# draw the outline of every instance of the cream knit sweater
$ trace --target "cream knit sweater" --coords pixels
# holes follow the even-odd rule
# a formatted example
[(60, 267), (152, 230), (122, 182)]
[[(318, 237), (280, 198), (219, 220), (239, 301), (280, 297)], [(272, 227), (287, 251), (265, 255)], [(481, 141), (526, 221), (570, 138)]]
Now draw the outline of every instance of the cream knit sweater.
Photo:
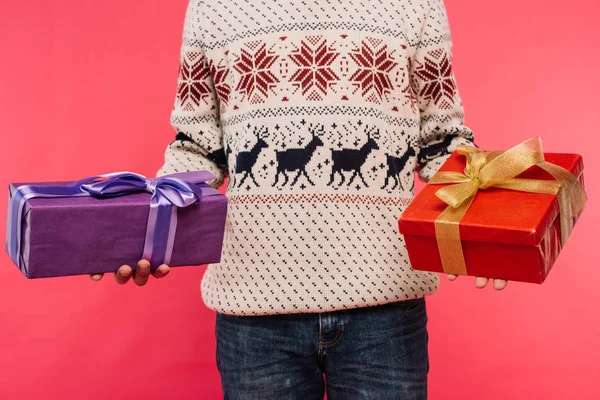
[(452, 69), (451, 38), (443, 0), (190, 0), (185, 20), (177, 92), (171, 120), (177, 135), (166, 151), (165, 162), (158, 174), (207, 169), (219, 178), (210, 183), (217, 188), (228, 176), (227, 193), (229, 205), (221, 263), (209, 265), (200, 285), (205, 305), (223, 314), (252, 315), (322, 312), (368, 306), (426, 296), (438, 290), (438, 274), (412, 270), (397, 224), (398, 217), (413, 198), (415, 170), (427, 181), (458, 144), (472, 142), (473, 134), (463, 123), (463, 110)]

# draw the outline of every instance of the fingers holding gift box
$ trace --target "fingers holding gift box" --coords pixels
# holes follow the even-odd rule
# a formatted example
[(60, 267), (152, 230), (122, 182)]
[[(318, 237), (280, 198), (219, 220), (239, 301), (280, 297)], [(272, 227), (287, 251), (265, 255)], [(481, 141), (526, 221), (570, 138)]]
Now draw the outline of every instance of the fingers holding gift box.
[[(122, 265), (114, 274), (114, 279), (117, 284), (127, 284), (133, 277), (133, 282), (138, 286), (142, 286), (146, 284), (151, 276), (157, 279), (160, 279), (166, 276), (170, 272), (170, 268), (167, 264), (162, 264), (153, 270), (152, 270), (149, 260), (140, 260), (134, 273), (130, 265)], [(102, 279), (104, 274), (100, 273), (101, 274), (91, 274), (90, 277), (93, 281), (98, 281)]]
[(135, 280), (139, 285), (147, 279), (145, 272), (146, 265), (137, 264), (144, 258), (154, 268), (161, 266), (158, 270), (167, 274), (168, 266), (199, 265), (220, 262), (228, 198), (206, 183), (215, 178), (208, 170), (167, 175), (160, 178), (148, 178), (132, 173), (117, 173), (87, 178), (76, 182), (21, 184), (11, 184), (9, 205), (6, 248), (14, 262), (27, 278), (36, 278), (114, 272), (120, 266), (129, 265), (133, 276), (139, 267), (141, 272)]
[(543, 154), (541, 138), (532, 138), (507, 151), (483, 152), (473, 146), (460, 146), (399, 218), (399, 228), (404, 237), (413, 269), (535, 283), (543, 283), (555, 262), (586, 202), (583, 186), (583, 165), (581, 156), (574, 154)]
[[(497, 290), (501, 290), (505, 289), (508, 284), (508, 281), (503, 279), (493, 279), (493, 285), (492, 283), (493, 288)], [(477, 277), (475, 280), (475, 286), (480, 289), (486, 288), (490, 279), (483, 277)], [(455, 281), (458, 277), (458, 275), (451, 274), (447, 274), (447, 278), (451, 281)]]

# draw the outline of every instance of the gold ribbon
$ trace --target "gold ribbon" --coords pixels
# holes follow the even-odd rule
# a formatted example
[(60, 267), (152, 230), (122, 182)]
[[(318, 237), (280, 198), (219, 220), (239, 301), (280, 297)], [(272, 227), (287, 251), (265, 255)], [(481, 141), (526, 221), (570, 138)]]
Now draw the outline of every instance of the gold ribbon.
[[(475, 198), (478, 190), (492, 187), (526, 192), (557, 195), (560, 209), (561, 240), (564, 245), (572, 230), (574, 217), (582, 210), (587, 199), (583, 186), (571, 172), (557, 165), (545, 161), (540, 137), (533, 137), (506, 151), (484, 152), (473, 146), (461, 145), (456, 149), (459, 154), (466, 156), (466, 166), (463, 173), (451, 171), (438, 172), (430, 181), (431, 184), (453, 184), (440, 188), (435, 195), (449, 205), (435, 221), (435, 232), (444, 272), (449, 274), (466, 275), (467, 271), (460, 237), (459, 224)], [(556, 180), (519, 179), (515, 177), (535, 165), (551, 174)]]

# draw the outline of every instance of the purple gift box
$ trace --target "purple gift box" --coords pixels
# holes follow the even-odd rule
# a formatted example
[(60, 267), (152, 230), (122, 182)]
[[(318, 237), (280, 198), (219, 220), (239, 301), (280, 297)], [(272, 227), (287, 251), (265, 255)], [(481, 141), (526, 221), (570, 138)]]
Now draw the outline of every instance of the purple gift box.
[(172, 267), (216, 263), (220, 261), (227, 209), (227, 197), (206, 183), (215, 177), (207, 171), (174, 174), (148, 179), (140, 175), (129, 173), (110, 174), (74, 182), (10, 184), (9, 210), (7, 228), (7, 251), (27, 278), (39, 278), (109, 272), (113, 272), (126, 263), (134, 268), (142, 257), (153, 260), (153, 268), (166, 261)]

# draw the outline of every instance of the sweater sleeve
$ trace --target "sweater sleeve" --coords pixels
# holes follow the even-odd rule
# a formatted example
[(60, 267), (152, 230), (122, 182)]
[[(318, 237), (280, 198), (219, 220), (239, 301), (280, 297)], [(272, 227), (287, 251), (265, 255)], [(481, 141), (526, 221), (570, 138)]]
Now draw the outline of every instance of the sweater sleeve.
[(226, 158), (224, 148), (224, 142), (219, 113), (219, 102), (210, 70), (208, 61), (203, 48), (202, 14), (198, 0), (189, 0), (185, 18), (180, 56), (179, 70), (175, 100), (170, 119), (171, 125), (175, 131), (175, 139), (167, 146), (164, 157), (164, 163), (157, 173), (157, 176), (178, 172), (184, 172), (202, 170), (208, 170), (216, 176), (215, 180), (208, 182), (211, 186), (217, 188), (221, 185), (228, 174)]
[(444, 0), (424, 0), (425, 16), (422, 22), (419, 40), (413, 57), (411, 61), (410, 74), (411, 84), (416, 97), (420, 115), (420, 132), (418, 146), (419, 150), (416, 166), (420, 179), (428, 182), (459, 144), (473, 144), (473, 133), (464, 123), (464, 112), (462, 102), (458, 91), (452, 66), (452, 41)]

